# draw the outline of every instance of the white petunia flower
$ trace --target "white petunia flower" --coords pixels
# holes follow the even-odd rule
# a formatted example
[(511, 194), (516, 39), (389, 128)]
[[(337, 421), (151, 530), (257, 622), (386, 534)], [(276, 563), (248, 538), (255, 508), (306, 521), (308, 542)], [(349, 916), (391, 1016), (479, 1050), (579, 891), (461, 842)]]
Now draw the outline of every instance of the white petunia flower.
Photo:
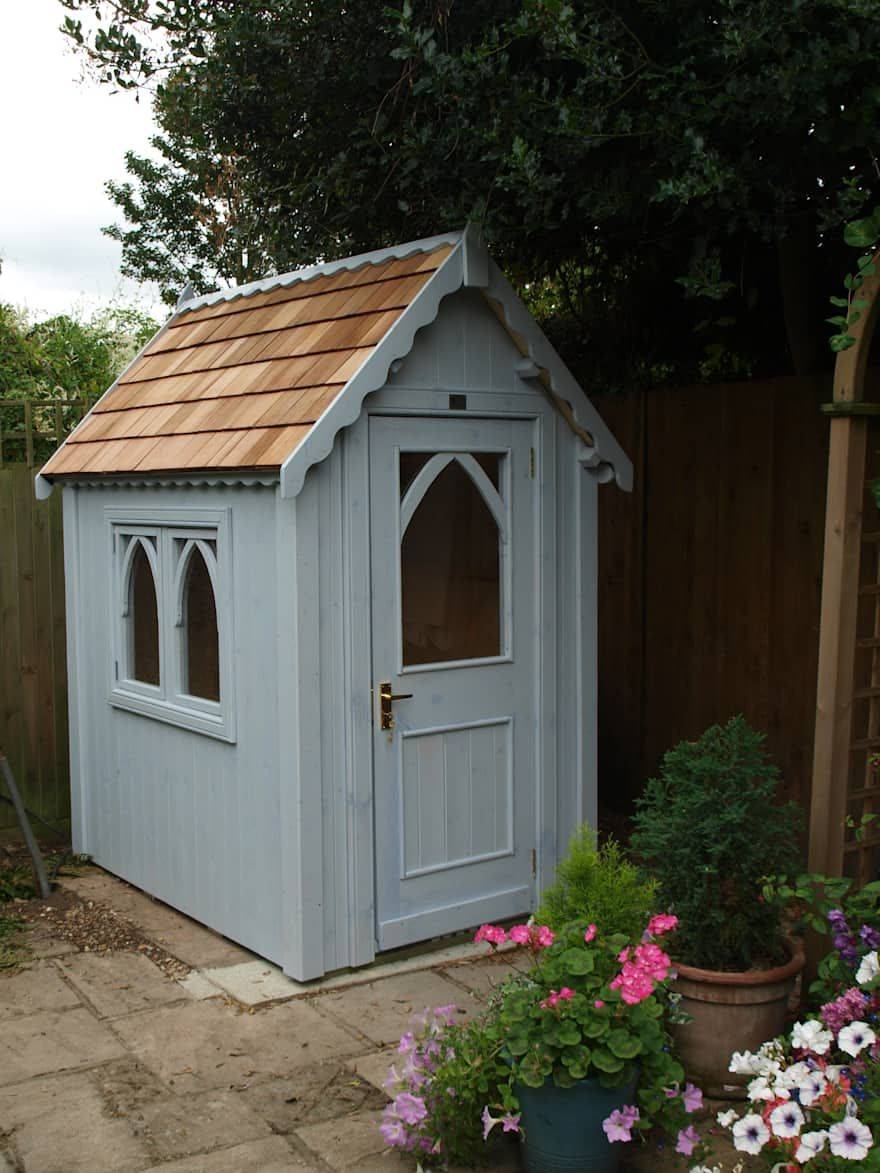
[(847, 1160), (863, 1160), (873, 1144), (873, 1137), (870, 1129), (855, 1117), (851, 1117), (830, 1126), (829, 1133), (830, 1148), (832, 1154)]
[(777, 1082), (783, 1086), (790, 1088), (797, 1087), (802, 1081), (808, 1077), (812, 1070), (808, 1063), (800, 1061), (793, 1064), (781, 1072), (777, 1080)]
[(833, 1084), (839, 1084), (842, 1075), (846, 1069), (843, 1065), (829, 1065), (824, 1069), (824, 1073), (828, 1081)]
[(798, 1085), (799, 1102), (805, 1107), (810, 1107), (823, 1095), (827, 1087), (827, 1081), (825, 1075), (819, 1071), (812, 1071)]
[(759, 1064), (759, 1060), (757, 1056), (748, 1051), (743, 1052), (734, 1052), (731, 1058), (728, 1069), (731, 1073), (738, 1074), (747, 1074), (754, 1075), (758, 1073)]
[(798, 1105), (794, 1103), (785, 1103), (777, 1106), (770, 1115), (770, 1123), (773, 1133), (780, 1138), (791, 1138), (799, 1135), (805, 1119), (803, 1113)]
[(728, 1130), (738, 1118), (738, 1113), (734, 1108), (728, 1110), (719, 1112), (716, 1117), (717, 1123)]
[(795, 1154), (796, 1160), (803, 1165), (816, 1156), (823, 1150), (828, 1138), (828, 1132), (823, 1130), (801, 1134), (799, 1146)]
[(748, 1098), (753, 1102), (760, 1100), (772, 1101), (778, 1099), (790, 1099), (790, 1094), (788, 1089), (776, 1083), (771, 1083), (766, 1076), (760, 1075), (749, 1082), (747, 1089)]
[(819, 1055), (825, 1054), (829, 1049), (833, 1041), (833, 1034), (822, 1027), (821, 1023), (815, 1020), (809, 1020), (803, 1023), (799, 1022), (794, 1025), (791, 1036), (792, 1045), (797, 1049), (807, 1050)]
[(870, 982), (877, 978), (880, 973), (880, 961), (878, 961), (878, 954), (876, 950), (868, 953), (863, 957), (856, 973), (856, 981), (862, 985)]
[(693, 1166), (688, 1173), (722, 1173), (722, 1170), (720, 1166), (716, 1165), (717, 1166)]
[(736, 1149), (752, 1155), (757, 1155), (771, 1137), (770, 1131), (761, 1116), (756, 1113), (751, 1113), (739, 1120), (733, 1127), (734, 1144)]
[(855, 1058), (864, 1048), (873, 1044), (877, 1040), (874, 1031), (864, 1022), (852, 1022), (840, 1031), (838, 1037), (838, 1044), (841, 1050)]

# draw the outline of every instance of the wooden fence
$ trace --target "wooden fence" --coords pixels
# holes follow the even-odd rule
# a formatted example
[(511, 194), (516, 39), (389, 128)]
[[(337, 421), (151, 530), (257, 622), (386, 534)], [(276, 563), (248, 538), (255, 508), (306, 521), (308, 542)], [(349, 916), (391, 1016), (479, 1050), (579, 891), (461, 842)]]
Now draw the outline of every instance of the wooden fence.
[(815, 704), (828, 426), (818, 407), (830, 397), (830, 379), (783, 378), (738, 384), (695, 387), (598, 400), (597, 407), (635, 463), (635, 491), (629, 495), (605, 487), (600, 494), (599, 674), (600, 798), (608, 807), (626, 810), (669, 746), (739, 712), (768, 735), (769, 748), (784, 772), (787, 792), (806, 807), (809, 795)]
[[(2, 399), (0, 403), (0, 742), (20, 786), (26, 806), (54, 824), (64, 827), (69, 822), (69, 791), (65, 611), (61, 493), (54, 493), (47, 501), (37, 502), (34, 492), (35, 470), (83, 414), (88, 404), (82, 400), (43, 401)], [(0, 835), (16, 826), (14, 815), (7, 803), (0, 803)]]

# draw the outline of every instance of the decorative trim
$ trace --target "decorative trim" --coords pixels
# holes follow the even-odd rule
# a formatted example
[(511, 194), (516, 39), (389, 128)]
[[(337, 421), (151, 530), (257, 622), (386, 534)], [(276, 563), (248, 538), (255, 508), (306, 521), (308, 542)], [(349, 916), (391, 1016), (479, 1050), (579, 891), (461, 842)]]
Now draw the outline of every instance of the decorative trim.
[(182, 314), (224, 301), (232, 301), (315, 279), (320, 276), (328, 276), (341, 271), (352, 270), (394, 259), (402, 260), (412, 255), (431, 252), (444, 245), (458, 245), (464, 233), (458, 230), (452, 232), (311, 266), (256, 281), (249, 284), (215, 292), (187, 300), (181, 310)]
[[(212, 487), (236, 487), (240, 486), (275, 487), (279, 481), (279, 472), (268, 471), (264, 473), (194, 474), (166, 474), (154, 476), (137, 476), (127, 475), (91, 477), (87, 475), (59, 477), (57, 483), (63, 486), (94, 489), (119, 488)], [(51, 486), (56, 482), (46, 482)]]

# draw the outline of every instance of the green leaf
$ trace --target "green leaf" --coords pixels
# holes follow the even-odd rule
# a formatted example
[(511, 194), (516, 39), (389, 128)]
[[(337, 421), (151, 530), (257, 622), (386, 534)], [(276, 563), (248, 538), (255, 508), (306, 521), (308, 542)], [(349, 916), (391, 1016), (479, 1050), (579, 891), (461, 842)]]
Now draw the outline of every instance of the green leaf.
[(599, 1047), (593, 1051), (591, 1057), (592, 1065), (602, 1072), (609, 1074), (614, 1074), (622, 1070), (624, 1066), (623, 1060), (603, 1047)]
[(615, 1056), (622, 1059), (631, 1059), (641, 1052), (642, 1044), (639, 1038), (629, 1034), (626, 1030), (619, 1028), (611, 1031), (606, 1041), (606, 1045)]
[(558, 960), (561, 965), (570, 973), (577, 976), (582, 976), (593, 972), (595, 963), (592, 955), (588, 950), (581, 948), (570, 948), (565, 951)]

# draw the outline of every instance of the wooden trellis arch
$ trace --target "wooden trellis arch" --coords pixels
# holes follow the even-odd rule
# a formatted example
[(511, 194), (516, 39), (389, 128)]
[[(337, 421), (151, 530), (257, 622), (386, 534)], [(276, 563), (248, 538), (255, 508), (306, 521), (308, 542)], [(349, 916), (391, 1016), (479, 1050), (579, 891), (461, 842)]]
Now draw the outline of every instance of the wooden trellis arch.
[(880, 516), (873, 502), (871, 483), (878, 475), (880, 404), (866, 397), (868, 357), (880, 307), (880, 263), (878, 259), (857, 295), (867, 303), (850, 332), (856, 344), (836, 356), (832, 402), (823, 408), (831, 416), (820, 628), (816, 719), (810, 816), (809, 860), (811, 869), (828, 874), (847, 874), (861, 882), (876, 878), (880, 857), (880, 821), (858, 840), (846, 820), (849, 814), (857, 823), (863, 813), (880, 813), (880, 784), (870, 758), (880, 752)]

